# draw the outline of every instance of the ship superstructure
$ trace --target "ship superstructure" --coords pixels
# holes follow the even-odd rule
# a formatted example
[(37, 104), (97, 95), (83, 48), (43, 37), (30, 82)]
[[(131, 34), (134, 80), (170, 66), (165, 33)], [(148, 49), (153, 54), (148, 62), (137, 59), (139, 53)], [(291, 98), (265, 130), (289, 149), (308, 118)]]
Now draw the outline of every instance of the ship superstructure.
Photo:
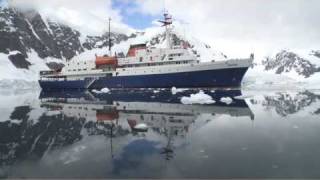
[[(65, 67), (58, 71), (46, 71), (40, 72), (40, 86), (44, 89), (88, 89), (115, 88), (160, 88), (183, 87), (236, 87), (240, 86), (243, 77), (247, 70), (252, 65), (253, 58), (241, 59), (234, 59), (223, 61), (200, 62), (197, 58), (185, 44), (174, 46), (171, 40), (172, 18), (168, 13), (164, 13), (164, 20), (160, 21), (166, 29), (166, 48), (157, 48), (149, 47), (145, 44), (139, 44), (131, 45), (125, 57), (112, 56), (111, 49), (109, 55), (101, 56), (96, 56), (94, 60), (87, 60), (73, 59), (67, 62)], [(109, 36), (109, 47), (111, 47), (111, 40)]]

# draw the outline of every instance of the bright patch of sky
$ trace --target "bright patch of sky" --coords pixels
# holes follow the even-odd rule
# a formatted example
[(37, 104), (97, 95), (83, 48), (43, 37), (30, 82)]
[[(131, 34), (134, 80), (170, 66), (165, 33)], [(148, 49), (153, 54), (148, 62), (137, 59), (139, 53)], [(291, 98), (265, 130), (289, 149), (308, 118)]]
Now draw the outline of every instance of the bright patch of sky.
[(130, 0), (113, 0), (112, 3), (112, 7), (115, 9), (119, 10), (122, 17), (123, 22), (131, 27), (136, 28), (134, 29), (142, 30), (144, 29), (152, 26), (152, 22), (157, 19), (158, 19), (162, 18), (158, 15), (149, 14), (143, 13), (137, 8), (139, 8), (138, 4), (134, 1)]
[(4, 7), (8, 5), (7, 4), (6, 0), (0, 0), (0, 7)]

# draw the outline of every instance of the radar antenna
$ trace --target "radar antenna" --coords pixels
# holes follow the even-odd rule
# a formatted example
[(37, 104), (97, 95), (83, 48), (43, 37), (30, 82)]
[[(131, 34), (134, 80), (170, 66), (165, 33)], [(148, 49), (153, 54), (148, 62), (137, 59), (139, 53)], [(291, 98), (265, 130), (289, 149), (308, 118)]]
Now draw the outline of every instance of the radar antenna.
[(163, 13), (164, 18), (163, 20), (159, 20), (160, 23), (162, 23), (162, 27), (165, 27), (166, 29), (166, 34), (167, 48), (168, 48), (172, 49), (171, 38), (171, 34), (170, 30), (171, 32), (170, 26), (172, 23), (172, 16), (168, 14), (170, 13), (166, 12), (168, 11), (164, 11), (164, 15)]

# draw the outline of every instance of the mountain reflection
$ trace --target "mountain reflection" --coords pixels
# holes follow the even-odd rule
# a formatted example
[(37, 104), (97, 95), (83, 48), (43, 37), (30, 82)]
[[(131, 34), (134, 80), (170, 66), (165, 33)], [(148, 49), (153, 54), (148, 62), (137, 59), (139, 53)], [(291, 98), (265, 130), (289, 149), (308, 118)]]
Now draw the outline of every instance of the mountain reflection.
[[(302, 91), (304, 92), (286, 93), (278, 93), (274, 96), (265, 96), (262, 105), (268, 108), (274, 108), (277, 114), (281, 115), (282, 116), (287, 116), (287, 115), (296, 113), (300, 111), (314, 103), (320, 100), (320, 95), (315, 94), (309, 91)], [(314, 114), (317, 114), (318, 111), (315, 111)]]
[[(158, 153), (163, 154), (165, 159), (170, 160), (174, 155), (174, 146), (175, 138), (180, 137), (185, 138), (191, 127), (200, 127), (205, 125), (209, 121), (201, 122), (197, 122), (197, 118), (203, 114), (209, 114), (212, 116), (220, 114), (224, 114), (232, 116), (249, 116), (252, 120), (253, 116), (251, 111), (244, 100), (240, 100), (234, 99), (232, 104), (228, 105), (219, 101), (220, 97), (232, 97), (241, 95), (241, 92), (237, 90), (227, 91), (205, 92), (212, 96), (216, 103), (212, 105), (184, 105), (180, 103), (180, 98), (195, 91), (187, 91), (173, 95), (168, 91), (164, 90), (159, 92), (147, 91), (117, 91), (110, 94), (94, 94), (87, 91), (63, 92), (42, 92), (40, 95), (40, 105), (39, 110), (26, 106), (16, 107), (10, 117), (11, 121), (0, 122), (0, 148), (1, 158), (0, 160), (2, 165), (9, 165), (19, 161), (32, 158), (33, 161), (40, 159), (49, 151), (73, 144), (81, 140), (85, 136), (104, 136), (110, 139), (112, 143), (115, 143), (115, 138), (131, 134), (133, 136), (146, 136), (144, 132), (136, 131), (135, 126), (139, 124), (147, 124), (148, 131), (152, 131), (165, 139), (164, 143), (160, 145)], [(30, 123), (29, 115), (31, 110), (42, 113), (39, 118)], [(127, 149), (135, 144), (141, 144), (141, 142), (130, 142), (127, 146), (123, 147), (122, 154)], [(125, 161), (118, 159), (114, 162)], [(112, 156), (117, 153), (112, 151)]]

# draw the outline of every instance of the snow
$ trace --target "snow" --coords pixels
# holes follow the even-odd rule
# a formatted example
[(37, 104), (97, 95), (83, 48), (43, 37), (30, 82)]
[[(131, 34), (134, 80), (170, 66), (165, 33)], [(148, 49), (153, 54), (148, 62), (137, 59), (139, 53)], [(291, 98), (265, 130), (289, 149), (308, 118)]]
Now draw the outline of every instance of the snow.
[(254, 69), (250, 68), (248, 69), (247, 73), (246, 73), (242, 82), (242, 88), (245, 89), (252, 89), (259, 90), (263, 89), (264, 90), (269, 89), (273, 89), (273, 90), (277, 89), (281, 90), (282, 89), (295, 89), (299, 88), (298, 84), (304, 80), (297, 77), (296, 79), (283, 74), (276, 74), (273, 72), (269, 71), (265, 71), (263, 66), (262, 65), (258, 65), (253, 68)]
[(96, 46), (102, 46), (104, 42), (102, 41), (98, 41), (100, 42), (96, 42)]
[(10, 50), (9, 55), (13, 55), (22, 54), (20, 51), (14, 50), (15, 51), (11, 51)]
[[(226, 60), (222, 53), (218, 51), (211, 48), (206, 48), (206, 44), (205, 44), (193, 37), (189, 31), (185, 33), (183, 29), (180, 24), (175, 24), (175, 29), (174, 27), (173, 32), (180, 38), (185, 39), (191, 43), (194, 47), (193, 49), (197, 51), (201, 55), (200, 60), (204, 62), (215, 60), (215, 61)], [(122, 52), (126, 54), (131, 44), (138, 44), (145, 43), (149, 41), (153, 38), (165, 32), (163, 27), (154, 26), (154, 27), (146, 28), (143, 33), (136, 32), (137, 36), (135, 38), (131, 38), (126, 41), (123, 41), (117, 44), (112, 47), (112, 51), (117, 53)], [(84, 59), (89, 60), (94, 59), (95, 55), (103, 55), (108, 53), (108, 47), (104, 47), (102, 48), (95, 48), (90, 50), (86, 50), (82, 53), (73, 58), (76, 59)], [(166, 48), (166, 43), (164, 37), (159, 43), (152, 47), (159, 48)], [(97, 42), (95, 46), (100, 46), (101, 42)]]
[(320, 58), (317, 57), (313, 55), (311, 50), (306, 50), (296, 49), (292, 51), (297, 54), (300, 57), (309, 61), (313, 64), (318, 65), (316, 66), (320, 67)]
[(253, 97), (252, 95), (242, 95), (238, 96), (235, 96), (234, 99), (240, 99), (238, 100), (247, 99)]
[[(320, 73), (316, 73), (309, 78), (305, 78), (294, 71), (292, 71), (279, 75), (272, 71), (265, 71), (263, 65), (261, 65), (261, 58), (258, 63), (254, 68), (250, 68), (244, 77), (242, 86), (244, 89), (304, 89), (308, 88), (319, 89), (320, 87)], [(28, 54), (28, 61), (32, 64), (29, 70), (15, 68), (13, 64), (8, 59), (7, 54), (0, 53), (0, 87), (6, 87), (15, 86), (18, 88), (27, 88), (29, 82), (32, 88), (38, 79), (40, 70), (48, 70), (46, 63), (52, 62), (65, 63), (61, 60), (53, 58), (40, 59), (33, 49)], [(204, 62), (213, 60), (217, 61), (226, 60), (223, 54), (214, 48), (208, 46), (204, 43), (198, 40), (179, 23), (175, 23), (173, 31), (179, 38), (186, 39), (200, 55), (200, 60)], [(149, 41), (154, 37), (164, 33), (164, 27), (151, 27), (146, 29), (145, 29), (143, 33), (136, 33), (137, 37), (128, 39), (127, 41), (123, 41), (118, 44), (116, 44), (112, 47), (112, 51), (117, 53), (122, 52), (126, 54), (130, 45), (132, 44), (145, 43)], [(95, 48), (91, 50), (86, 50), (73, 58), (74, 60), (93, 61), (96, 55), (103, 55), (108, 53), (108, 47), (104, 47), (102, 48)], [(312, 55), (310, 50), (291, 50), (300, 56), (319, 66), (320, 68), (320, 59)], [(174, 87), (171, 90), (172, 94), (176, 94), (184, 91), (187, 89), (178, 89)], [(156, 45), (157, 48), (162, 47), (166, 44), (162, 38), (160, 44)], [(47, 21), (45, 21), (48, 30), (51, 31)], [(30, 28), (37, 38), (37, 34), (33, 30), (31, 26)], [(17, 50), (9, 53), (14, 54), (18, 53)], [(103, 42), (97, 42), (96, 46), (99, 45)], [(95, 93), (101, 93), (97, 91), (97, 89)]]
[(191, 94), (190, 97), (185, 97), (185, 96), (181, 98), (181, 102), (184, 104), (212, 104), (216, 102), (212, 99), (212, 97), (206, 94), (202, 91), (198, 91), (200, 92), (196, 94)]
[(59, 111), (48, 111), (44, 114), (46, 114), (46, 116), (54, 116), (59, 115), (62, 113)]
[(171, 90), (172, 94), (174, 95), (178, 93), (183, 92), (187, 90), (189, 90), (184, 88), (179, 88), (179, 89), (175, 87), (172, 87)]
[(29, 26), (29, 27), (31, 30), (33, 34), (37, 39), (41, 41), (40, 37), (39, 37), (33, 28), (33, 27), (27, 18), (26, 21)]
[(303, 76), (299, 75), (293, 71), (285, 73), (279, 74), (275, 74), (275, 72), (273, 71), (265, 71), (263, 66), (262, 65), (258, 65), (253, 68), (254, 69), (250, 68), (246, 73), (242, 82), (242, 89), (249, 90), (289, 90), (296, 89), (294, 90), (309, 89), (320, 89), (320, 73), (318, 72), (312, 75), (308, 78), (304, 78)]
[(53, 34), (52, 35), (54, 34), (50, 27), (48, 21), (50, 20), (46, 19), (43, 19), (43, 23), (44, 22), (49, 34)]
[(190, 44), (194, 46), (193, 50), (195, 50), (200, 54), (200, 58), (199, 58), (201, 62), (208, 62), (213, 60), (216, 61), (221, 61), (226, 60), (226, 58), (223, 54), (223, 53), (218, 50), (214, 48), (209, 47), (205, 43), (194, 37), (192, 33), (188, 31), (186, 31), (186, 27), (184, 25), (177, 21), (175, 21), (174, 26), (173, 33), (175, 33), (178, 37), (182, 39), (186, 39)]
[(230, 104), (233, 102), (232, 98), (228, 97), (223, 97), (219, 100), (222, 102), (229, 105)]
[[(15, 90), (3, 88), (0, 88), (0, 97), (1, 101), (0, 106), (0, 113), (1, 115), (0, 122), (5, 121), (13, 120), (10, 118), (12, 113), (16, 107), (23, 106), (29, 106), (32, 108), (39, 105), (36, 103), (40, 101), (38, 99), (40, 92), (41, 91), (35, 90)], [(31, 111), (28, 115), (30, 115), (29, 118), (30, 119), (35, 117), (34, 112)]]
[(3, 88), (26, 89), (30, 89), (39, 88), (37, 81), (38, 81), (39, 77), (39, 72), (43, 70), (49, 70), (49, 69), (46, 64), (46, 63), (51, 62), (63, 63), (63, 61), (55, 58), (49, 58), (41, 59), (38, 55), (34, 50), (32, 50), (28, 53), (28, 57), (29, 58), (25, 59), (31, 63), (29, 69), (20, 69), (15, 67), (8, 58), (8, 56), (10, 55), (14, 55), (21, 52), (17, 51), (13, 51), (9, 52), (9, 54), (0, 53), (0, 87)]

